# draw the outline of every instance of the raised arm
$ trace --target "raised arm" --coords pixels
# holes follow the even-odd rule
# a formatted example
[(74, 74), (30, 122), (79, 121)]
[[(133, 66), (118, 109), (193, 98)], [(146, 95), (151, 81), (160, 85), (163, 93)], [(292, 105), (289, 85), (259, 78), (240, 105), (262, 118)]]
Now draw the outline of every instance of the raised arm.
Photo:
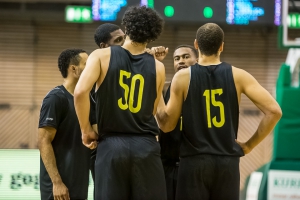
[(165, 78), (165, 70), (164, 66), (160, 61), (156, 60), (155, 59), (156, 69), (156, 81), (157, 91), (157, 95), (154, 106), (153, 115), (155, 115), (157, 111), (157, 107), (159, 103), (160, 100), (163, 99), (162, 96), (162, 91), (164, 86)]
[(183, 69), (176, 73), (172, 81), (170, 91), (170, 98), (167, 105), (166, 106), (162, 98), (160, 99), (156, 116), (157, 119), (161, 130), (166, 133), (171, 131), (175, 128), (179, 118), (181, 114), (182, 106), (183, 103), (187, 95), (189, 83), (190, 81), (190, 68), (186, 68), (188, 69)]
[(237, 141), (243, 149), (245, 154), (251, 152), (253, 148), (259, 144), (273, 129), (281, 117), (282, 113), (281, 109), (276, 101), (268, 91), (260, 85), (254, 77), (250, 74), (244, 70), (233, 67), (233, 73), (236, 87), (239, 94), (243, 93), (263, 112), (264, 116), (261, 121), (256, 131), (249, 140), (244, 143)]
[(85, 69), (83, 71), (75, 88), (74, 95), (74, 100), (76, 113), (78, 118), (81, 129), (82, 134), (82, 138), (83, 144), (89, 148), (95, 148), (96, 146), (95, 140), (97, 140), (97, 135), (93, 129), (91, 125), (89, 120), (90, 104), (90, 100), (89, 98), (90, 92), (94, 84), (96, 83), (100, 76), (101, 68), (101, 60), (100, 62), (101, 49), (93, 51), (88, 58)]

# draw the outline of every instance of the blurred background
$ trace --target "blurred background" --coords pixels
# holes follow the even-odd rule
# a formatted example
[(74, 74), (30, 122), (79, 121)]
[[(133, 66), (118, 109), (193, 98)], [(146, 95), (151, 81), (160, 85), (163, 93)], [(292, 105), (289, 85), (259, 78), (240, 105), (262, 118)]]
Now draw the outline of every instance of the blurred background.
[[(183, 44), (193, 45), (197, 29), (206, 22), (214, 22), (220, 25), (225, 33), (225, 42), (224, 51), (221, 55), (221, 60), (248, 71), (274, 96), (280, 67), (286, 60), (289, 49), (286, 45), (282, 44), (282, 0), (171, 0), (14, 0), (0, 0), (0, 139), (0, 149), (37, 149), (37, 130), (40, 107), (42, 100), (49, 90), (56, 86), (61, 85), (63, 80), (57, 66), (57, 57), (63, 49), (74, 47), (84, 49), (90, 53), (97, 48), (93, 38), (95, 29), (101, 24), (108, 22), (120, 25), (122, 16), (128, 6), (140, 4), (153, 8), (158, 11), (165, 20), (165, 26), (162, 35), (155, 41), (147, 46), (165, 46), (169, 48), (169, 53), (164, 62), (166, 69), (167, 82), (171, 80), (174, 74), (173, 63), (173, 52), (176, 46)], [(241, 177), (241, 191), (244, 187), (246, 178), (252, 172), (271, 160), (273, 151), (273, 134), (271, 134), (248, 155), (241, 159), (240, 167)], [(240, 108), (240, 119), (238, 139), (245, 142), (255, 131), (262, 116), (261, 111), (256, 108), (250, 100), (243, 96)], [(287, 1), (288, 8), (287, 25), (289, 30), (288, 35), (294, 42), (300, 34), (300, 22), (299, 17), (300, 1)], [(4, 172), (0, 171), (0, 186)], [(295, 43), (294, 47), (300, 46)]]

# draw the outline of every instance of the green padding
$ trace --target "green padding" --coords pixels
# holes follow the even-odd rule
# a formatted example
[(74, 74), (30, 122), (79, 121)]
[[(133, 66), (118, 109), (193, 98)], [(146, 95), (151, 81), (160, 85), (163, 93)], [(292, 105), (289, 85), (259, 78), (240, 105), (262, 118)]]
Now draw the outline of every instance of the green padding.
[(270, 169), (287, 170), (296, 171), (300, 171), (300, 160), (277, 160), (279, 161), (274, 161), (270, 162)]
[[(264, 165), (256, 171), (263, 172), (263, 176), (261, 182), (258, 195), (258, 200), (267, 200), (267, 192), (268, 174), (269, 170), (283, 170), (300, 171), (300, 88), (291, 88), (291, 80), (290, 67), (284, 64), (283, 63), (280, 70), (277, 82), (276, 95), (276, 99), (282, 109), (283, 115), (281, 119), (275, 128), (274, 133), (274, 146), (273, 159), (271, 162)], [(246, 178), (244, 189), (241, 193), (241, 198), (242, 200), (246, 198), (247, 189), (249, 181), (250, 176)]]
[(282, 95), (277, 97), (278, 101), (283, 113), (281, 120), (278, 123), (274, 131), (274, 147), (273, 160), (284, 159), (300, 159), (300, 144), (299, 146), (300, 140), (300, 88), (293, 88), (289, 87), (282, 89)]
[[(263, 174), (263, 175), (260, 186), (258, 194), (258, 200), (266, 200), (267, 194), (267, 178), (268, 172), (270, 168), (270, 163), (268, 163), (262, 166), (258, 169), (257, 168), (256, 172), (262, 172)], [(246, 179), (244, 188), (243, 189), (240, 194), (240, 198), (241, 200), (245, 200), (246, 199), (247, 189), (249, 182), (250, 178), (250, 174)]]
[[(268, 179), (268, 172), (271, 170), (285, 170), (296, 171), (300, 171), (300, 160), (281, 160), (277, 161), (271, 161), (271, 162), (264, 165), (255, 171), (259, 172), (263, 172), (263, 176), (261, 182), (258, 195), (258, 200), (265, 200), (267, 199)], [(247, 189), (249, 181), (250, 176), (248, 176), (245, 182), (245, 184), (244, 188), (241, 192), (240, 197), (241, 200), (245, 200), (246, 198)]]
[(282, 86), (287, 87), (291, 85), (291, 79), (290, 66), (285, 64), (282, 64), (280, 69), (277, 81), (277, 88)]

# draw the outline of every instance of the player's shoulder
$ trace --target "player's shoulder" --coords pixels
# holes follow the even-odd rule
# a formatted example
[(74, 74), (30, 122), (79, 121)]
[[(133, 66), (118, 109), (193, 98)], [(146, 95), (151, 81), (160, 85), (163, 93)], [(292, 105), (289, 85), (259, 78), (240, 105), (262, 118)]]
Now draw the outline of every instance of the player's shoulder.
[(247, 87), (254, 83), (257, 83), (257, 81), (254, 77), (254, 76), (250, 74), (250, 73), (243, 69), (232, 66), (232, 70), (234, 81), (236, 86), (241, 86), (243, 88)]
[(177, 84), (183, 86), (189, 83), (190, 81), (190, 74), (191, 68), (189, 67), (187, 68), (182, 69), (177, 72), (176, 73), (173, 78), (172, 81), (172, 83)]
[(106, 47), (108, 48), (97, 49), (92, 52), (89, 57), (105, 57), (110, 54), (111, 50), (111, 47)]
[(45, 109), (53, 107), (54, 108), (68, 109), (70, 103), (69, 98), (70, 100), (70, 94), (67, 94), (67, 91), (62, 87), (64, 86), (57, 86), (48, 92), (47, 94), (44, 98), (41, 105), (42, 109)]
[(250, 76), (252, 75), (245, 70), (234, 66), (232, 66), (232, 71), (234, 76), (238, 78), (241, 78)]
[(55, 95), (59, 95), (64, 94), (64, 91), (62, 90), (62, 86), (57, 86), (53, 88), (45, 95), (48, 96)]
[(194, 67), (192, 66), (190, 67), (184, 68), (179, 70), (175, 75), (175, 76), (180, 77), (190, 76), (191, 67)]
[(67, 99), (67, 94), (65, 90), (64, 91), (63, 86), (57, 86), (55, 87), (47, 93), (44, 99)]

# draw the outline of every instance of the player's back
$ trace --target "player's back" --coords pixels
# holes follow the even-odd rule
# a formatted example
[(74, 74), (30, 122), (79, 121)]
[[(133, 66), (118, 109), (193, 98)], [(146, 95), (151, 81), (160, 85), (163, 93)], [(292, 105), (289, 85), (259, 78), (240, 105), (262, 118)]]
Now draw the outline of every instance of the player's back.
[(158, 135), (158, 127), (155, 119), (153, 115), (154, 103), (157, 97), (156, 80), (156, 69), (154, 57), (147, 53), (137, 55), (133, 55), (125, 49), (119, 46), (112, 46), (110, 61), (107, 73), (104, 79), (96, 93), (96, 110), (98, 125), (98, 130), (100, 134), (115, 133), (151, 134)]
[(186, 99), (183, 105), (183, 144), (182, 142), (180, 153), (182, 157), (200, 154), (227, 155), (228, 156), (242, 156), (243, 152), (240, 146), (234, 141), (237, 137), (239, 114), (238, 98), (232, 72), (232, 65), (223, 62), (219, 65), (203, 66), (197, 64), (191, 67), (191, 79)]

